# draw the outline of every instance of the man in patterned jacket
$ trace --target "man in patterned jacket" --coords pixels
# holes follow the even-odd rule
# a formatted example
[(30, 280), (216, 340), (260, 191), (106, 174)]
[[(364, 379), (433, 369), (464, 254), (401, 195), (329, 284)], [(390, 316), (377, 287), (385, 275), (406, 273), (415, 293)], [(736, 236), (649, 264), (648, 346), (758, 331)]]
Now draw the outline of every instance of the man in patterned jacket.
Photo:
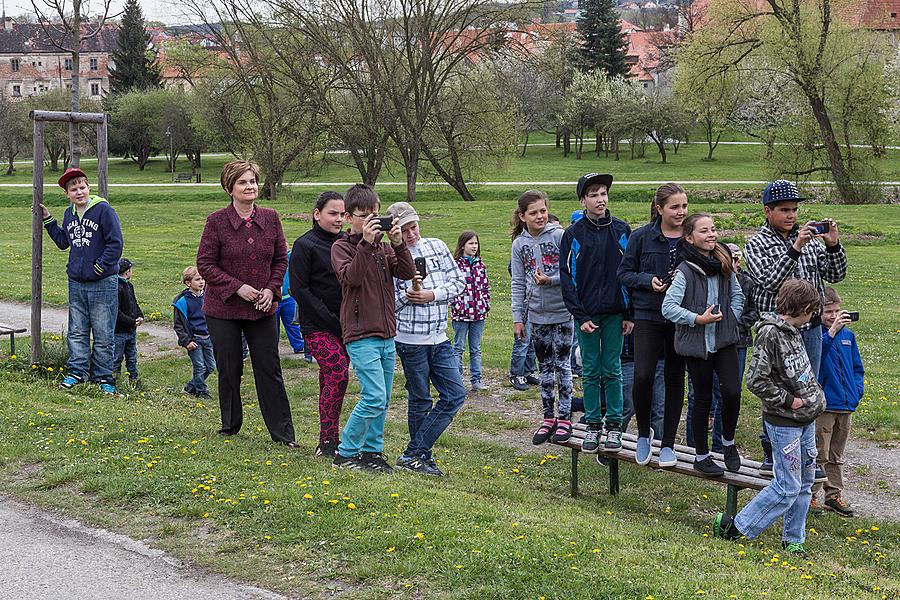
[[(438, 238), (424, 238), (420, 236), (419, 219), (415, 209), (407, 202), (398, 202), (388, 207), (388, 214), (398, 219), (405, 242), (415, 260), (420, 263), (424, 260), (426, 271), (425, 277), (415, 277), (412, 282), (395, 279), (395, 305), (397, 320), (396, 349), (404, 371), (408, 396), (408, 421), (410, 441), (402, 456), (397, 460), (397, 467), (426, 475), (443, 476), (432, 455), (432, 448), (438, 438), (449, 425), (465, 400), (466, 391), (453, 348), (446, 335), (449, 303), (465, 289), (465, 278), (446, 244)], [(434, 403), (429, 390), (432, 383), (440, 398)]]
[[(748, 273), (755, 283), (753, 299), (761, 315), (775, 310), (775, 299), (783, 282), (792, 278), (802, 279), (814, 284), (820, 296), (820, 305), (824, 306), (824, 281), (835, 283), (842, 281), (846, 275), (847, 263), (846, 251), (839, 242), (839, 232), (836, 223), (831, 219), (821, 222), (811, 221), (801, 225), (797, 220), (799, 203), (806, 199), (799, 194), (795, 183), (784, 180), (777, 180), (767, 185), (762, 196), (766, 221), (758, 233), (749, 240), (745, 247), (745, 258)], [(802, 338), (815, 375), (818, 379), (822, 350), (821, 308), (801, 329)], [(763, 432), (762, 440), (765, 456), (763, 471), (771, 471), (770, 445)]]

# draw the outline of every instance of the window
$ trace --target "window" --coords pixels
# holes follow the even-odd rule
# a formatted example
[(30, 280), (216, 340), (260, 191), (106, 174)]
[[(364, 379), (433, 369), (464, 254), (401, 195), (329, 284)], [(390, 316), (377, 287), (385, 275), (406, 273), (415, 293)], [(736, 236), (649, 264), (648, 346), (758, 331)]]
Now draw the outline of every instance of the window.
[(68, 71), (71, 71), (73, 67), (73, 63), (71, 58), (68, 58), (64, 59), (64, 69)]
[(96, 58), (90, 58), (89, 60), (90, 70), (95, 71), (99, 70), (98, 69), (98, 59)]
[(94, 96), (99, 96), (100, 94), (100, 84), (98, 83), (91, 83), (90, 85), (91, 95)]
[(15, 58), (11, 59), (11, 69), (14, 73), (19, 71), (19, 59)]
[(12, 96), (15, 97), (20, 97), (21, 95), (21, 86), (19, 85), (13, 85), (12, 88)]

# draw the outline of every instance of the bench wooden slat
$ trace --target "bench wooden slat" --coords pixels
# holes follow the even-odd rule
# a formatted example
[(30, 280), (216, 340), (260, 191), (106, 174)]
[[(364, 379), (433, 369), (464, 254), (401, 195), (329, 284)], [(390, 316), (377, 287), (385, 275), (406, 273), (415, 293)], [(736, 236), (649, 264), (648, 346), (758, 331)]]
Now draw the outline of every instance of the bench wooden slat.
[(0, 335), (17, 334), (24, 333), (28, 330), (25, 328), (17, 328), (0, 322)]

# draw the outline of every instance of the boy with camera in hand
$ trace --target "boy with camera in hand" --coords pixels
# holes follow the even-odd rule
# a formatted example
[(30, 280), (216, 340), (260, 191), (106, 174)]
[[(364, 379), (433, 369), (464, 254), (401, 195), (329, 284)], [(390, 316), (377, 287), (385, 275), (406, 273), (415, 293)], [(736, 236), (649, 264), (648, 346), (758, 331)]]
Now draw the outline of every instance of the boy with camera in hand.
[(864, 392), (864, 371), (855, 336), (846, 326), (853, 321), (858, 320), (858, 314), (841, 310), (842, 298), (832, 287), (825, 287), (825, 305), (822, 318), (824, 326), (829, 328), (822, 335), (822, 356), (819, 379), (825, 393), (826, 403), (825, 412), (816, 420), (816, 444), (820, 462), (826, 474), (827, 482), (814, 485), (810, 510), (817, 511), (823, 509), (817, 500), (818, 492), (824, 488), (825, 494), (824, 508), (845, 517), (853, 517), (853, 511), (842, 498), (843, 484), (843, 455), (851, 427), (851, 418)]

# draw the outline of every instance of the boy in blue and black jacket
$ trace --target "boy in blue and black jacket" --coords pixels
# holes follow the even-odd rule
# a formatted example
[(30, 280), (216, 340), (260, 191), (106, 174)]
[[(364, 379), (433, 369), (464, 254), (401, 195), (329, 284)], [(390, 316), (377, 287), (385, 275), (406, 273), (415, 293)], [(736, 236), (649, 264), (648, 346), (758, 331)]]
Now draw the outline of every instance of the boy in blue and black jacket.
[[(620, 449), (623, 399), (620, 355), (622, 351), (623, 335), (630, 332), (632, 323), (625, 318), (629, 307), (627, 292), (617, 281), (617, 271), (632, 230), (627, 223), (611, 215), (608, 209), (608, 195), (613, 179), (611, 175), (590, 173), (580, 177), (576, 190), (585, 215), (566, 230), (561, 243), (560, 278), (564, 301), (579, 327), (576, 331), (582, 359), (585, 418), (588, 428), (582, 447), (583, 452), (596, 452), (600, 442), (601, 428), (605, 420), (607, 435), (604, 448), (610, 450)], [(601, 376), (604, 387), (606, 413), (601, 412), (600, 386)]]
[(205, 282), (195, 266), (189, 266), (183, 270), (183, 281), (185, 288), (173, 301), (174, 312), (173, 325), (178, 338), (178, 344), (187, 350), (193, 366), (192, 378), (183, 388), (183, 393), (206, 398), (210, 397), (206, 380), (216, 369), (213, 346), (203, 310), (203, 298)]
[(89, 380), (98, 383), (104, 393), (111, 395), (116, 393), (113, 370), (115, 347), (115, 328), (118, 310), (118, 294), (117, 275), (123, 248), (123, 240), (120, 223), (115, 211), (104, 198), (92, 195), (86, 175), (79, 168), (70, 168), (65, 171), (58, 181), (71, 204), (65, 211), (61, 227), (42, 203), (43, 226), (59, 249), (70, 249), (66, 272), (68, 279), (68, 325), (67, 340), (69, 351), (66, 376), (60, 384), (65, 390)]
[(824, 508), (846, 517), (853, 516), (852, 508), (842, 499), (843, 483), (843, 454), (851, 428), (851, 418), (864, 393), (864, 371), (855, 335), (846, 327), (851, 321), (849, 313), (841, 309), (842, 300), (837, 291), (827, 286), (824, 290), (824, 310), (822, 316), (823, 326), (829, 328), (822, 333), (822, 356), (820, 366), (819, 381), (824, 390), (826, 402), (825, 412), (816, 419), (816, 443), (819, 461), (827, 476), (827, 482), (814, 485), (810, 510), (819, 510), (817, 495), (824, 486), (825, 495)]

